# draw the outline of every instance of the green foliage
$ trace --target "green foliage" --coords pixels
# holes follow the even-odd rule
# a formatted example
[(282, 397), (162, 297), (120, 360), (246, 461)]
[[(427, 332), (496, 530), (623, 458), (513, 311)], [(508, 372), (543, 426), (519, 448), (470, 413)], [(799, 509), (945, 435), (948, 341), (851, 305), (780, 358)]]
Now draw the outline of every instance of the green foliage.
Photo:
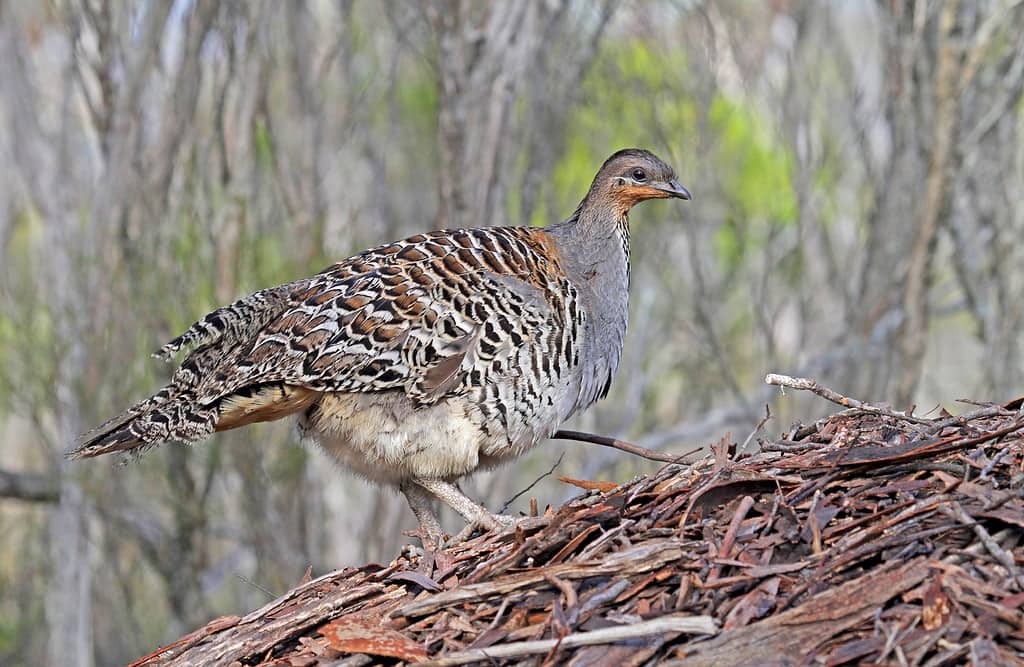
[(840, 148), (828, 135), (822, 138), (823, 144), (823, 156), (813, 176), (813, 189), (822, 202), (819, 207), (816, 222), (823, 226), (830, 226), (835, 219), (838, 212), (838, 204), (837, 199), (843, 167), (843, 159)]
[(13, 613), (10, 614), (0, 615), (0, 656), (12, 654), (17, 646), (19, 634), (19, 624), (17, 621), (17, 616)]
[(293, 482), (301, 482), (305, 475), (306, 467), (309, 457), (309, 453), (306, 448), (297, 446), (286, 446), (275, 450), (268, 466), (268, 474), (272, 479)]
[(729, 212), (725, 223), (715, 231), (714, 242), (717, 255), (730, 271), (738, 267), (749, 252), (758, 253), (776, 228), (794, 224), (798, 215), (797, 201), (791, 178), (792, 158), (788, 151), (774, 142), (758, 116), (751, 110), (717, 95), (708, 110), (708, 127), (713, 138), (712, 151), (720, 194)]
[[(685, 150), (696, 129), (697, 108), (693, 99), (677, 94), (678, 84), (672, 80), (687, 69), (684, 51), (655, 49), (642, 39), (625, 41), (606, 42), (582, 85), (581, 98), (587, 100), (573, 111), (564, 153), (557, 166), (546, 191), (551, 207), (539, 206), (530, 222), (535, 225), (546, 224), (570, 211), (586, 193), (595, 169), (613, 149), (636, 146), (656, 148), (669, 158)], [(669, 138), (659, 136), (658, 127), (671, 127), (674, 135)], [(666, 139), (673, 144), (665, 147)]]
[(14, 355), (14, 345), (17, 339), (18, 328), (13, 316), (5, 312), (0, 314), (0, 369), (4, 369), (0, 373), (0, 411), (6, 411), (11, 409), (10, 400), (14, 394), (12, 390), (16, 380), (12, 375)]
[(274, 153), (272, 140), (265, 119), (258, 116), (253, 124), (253, 130), (255, 149), (254, 154), (262, 165), (268, 166), (272, 163)]
[(238, 265), (240, 269), (238, 276), (239, 282), (245, 286), (244, 291), (251, 291), (294, 279), (309, 272), (312, 267), (301, 266), (301, 258), (286, 251), (289, 247), (288, 240), (275, 234), (247, 234), (240, 244)]
[[(425, 133), (433, 132), (435, 127), (438, 104), (438, 92), (437, 85), (432, 74), (418, 68), (406, 73), (397, 87), (396, 94), (400, 113), (405, 125)], [(381, 112), (380, 117), (382, 121), (387, 119), (387, 115)]]
[(7, 514), (0, 517), (0, 534), (5, 535), (0, 547), (0, 652), (0, 664), (40, 664), (26, 640), (27, 636), (45, 621), (45, 597), (38, 595), (35, 588), (36, 582), (50, 580), (43, 542), (32, 538), (46, 528), (45, 514), (39, 508), (17, 503), (8, 503)]
[[(3, 260), (6, 264), (5, 283), (1, 291), (5, 304), (0, 313), (0, 410), (14, 410), (13, 402), (18, 401), (21, 407), (32, 406), (44, 398), (46, 391), (45, 381), (53, 376), (56, 362), (55, 355), (40, 356), (35, 350), (55, 350), (53, 313), (47, 301), (40, 297), (40, 283), (45, 280), (34, 261), (43, 242), (43, 224), (36, 210), (26, 208), (16, 215), (12, 224), (12, 230)], [(24, 378), (37, 378), (43, 382), (25, 382)]]
[(638, 39), (605, 43), (597, 62), (583, 82), (582, 98), (588, 102), (574, 110), (564, 153), (550, 181), (549, 207), (539, 206), (530, 222), (535, 225), (546, 224), (571, 209), (585, 193), (595, 168), (613, 147), (649, 146), (666, 155), (682, 172), (682, 179), (692, 167), (686, 157), (695, 154), (698, 133), (711, 154), (704, 162), (714, 164), (716, 184), (730, 214), (725, 225), (715, 232), (715, 246), (720, 260), (735, 266), (749, 250), (760, 247), (773, 226), (793, 224), (798, 216), (797, 200), (791, 180), (792, 157), (769, 133), (766, 122), (753, 109), (715, 93), (709, 108), (702, 108), (679, 79), (688, 69), (684, 50), (655, 48), (647, 40)]
[(715, 162), (725, 194), (740, 216), (749, 220), (764, 220), (783, 225), (795, 222), (797, 215), (796, 197), (791, 182), (792, 160), (785, 149), (774, 144), (757, 116), (752, 111), (717, 95), (708, 112), (710, 127), (716, 140)]

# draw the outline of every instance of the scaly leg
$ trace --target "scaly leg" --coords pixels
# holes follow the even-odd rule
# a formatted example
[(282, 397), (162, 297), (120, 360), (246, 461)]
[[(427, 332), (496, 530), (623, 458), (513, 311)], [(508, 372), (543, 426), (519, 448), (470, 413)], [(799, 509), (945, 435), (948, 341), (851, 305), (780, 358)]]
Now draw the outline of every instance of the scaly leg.
[(439, 521), (431, 506), (432, 496), (421, 486), (411, 481), (405, 481), (401, 483), (400, 488), (419, 523), (418, 533), (424, 548), (430, 551), (438, 551), (442, 546), (444, 534)]
[(492, 514), (487, 509), (473, 501), (464, 494), (453, 484), (442, 480), (430, 479), (415, 479), (414, 483), (425, 489), (444, 502), (466, 519), (469, 524), (453, 541), (457, 543), (466, 539), (478, 528), (486, 530), (497, 530), (514, 524), (516, 520), (510, 516)]

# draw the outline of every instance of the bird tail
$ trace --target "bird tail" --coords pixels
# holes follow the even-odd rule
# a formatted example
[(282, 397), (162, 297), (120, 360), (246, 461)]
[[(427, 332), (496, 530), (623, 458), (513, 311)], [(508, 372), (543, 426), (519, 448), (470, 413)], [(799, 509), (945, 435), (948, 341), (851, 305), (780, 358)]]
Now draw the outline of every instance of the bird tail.
[(95, 457), (114, 452), (131, 452), (138, 453), (169, 440), (193, 442), (203, 439), (214, 431), (218, 415), (216, 407), (201, 406), (191, 393), (169, 384), (156, 394), (138, 403), (131, 408), (78, 438), (73, 449), (65, 454), (66, 458), (73, 460)]

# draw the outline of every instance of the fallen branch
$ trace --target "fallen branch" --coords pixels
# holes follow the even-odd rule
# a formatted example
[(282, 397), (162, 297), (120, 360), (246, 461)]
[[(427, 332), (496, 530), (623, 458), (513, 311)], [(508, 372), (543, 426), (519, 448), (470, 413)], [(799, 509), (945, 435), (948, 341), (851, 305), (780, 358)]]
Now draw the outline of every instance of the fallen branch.
[(765, 376), (765, 384), (810, 391), (828, 400), (844, 407), (912, 422), (917, 424), (928, 425), (934, 424), (934, 420), (917, 417), (913, 415), (883, 407), (865, 403), (854, 398), (848, 397), (820, 384), (816, 380), (809, 378), (796, 378), (785, 375), (771, 373)]
[(667, 463), (680, 463), (682, 459), (700, 451), (704, 448), (702, 447), (694, 449), (677, 456), (666, 454), (649, 449), (618, 439), (584, 432), (564, 430), (558, 430), (551, 438), (556, 439), (584, 442), (617, 449), (647, 459)]
[(683, 633), (701, 635), (715, 635), (718, 630), (716, 621), (711, 616), (666, 616), (629, 625), (624, 625), (567, 635), (559, 639), (524, 641), (492, 646), (484, 649), (473, 649), (450, 654), (440, 659), (421, 663), (425, 667), (441, 667), (466, 664), (479, 661), (484, 662), (495, 659), (547, 653), (556, 649), (611, 643), (670, 633)]
[[(963, 425), (973, 420), (993, 416), (1011, 416), (1015, 414), (1014, 411), (1009, 410), (999, 405), (988, 405), (978, 409), (966, 412), (959, 415), (946, 417), (941, 419), (935, 420), (933, 424), (933, 429), (940, 429), (948, 426), (959, 425)], [(959, 402), (967, 402), (962, 400)]]
[(37, 473), (18, 473), (0, 470), (0, 498), (6, 498), (30, 502), (40, 502), (47, 503), (58, 502), (60, 495), (60, 491), (58, 483), (55, 477)]

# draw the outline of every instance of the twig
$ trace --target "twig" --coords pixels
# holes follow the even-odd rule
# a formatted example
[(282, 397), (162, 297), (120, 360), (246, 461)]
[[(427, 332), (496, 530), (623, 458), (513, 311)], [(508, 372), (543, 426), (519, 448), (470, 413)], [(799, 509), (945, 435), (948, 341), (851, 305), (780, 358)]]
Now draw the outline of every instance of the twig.
[(478, 642), (498, 626), (504, 617), (505, 613), (510, 602), (510, 598), (506, 597), (501, 602), (493, 619), (486, 629), (478, 635), (474, 643)]
[(854, 398), (848, 397), (820, 384), (816, 380), (809, 378), (795, 378), (784, 375), (771, 373), (765, 376), (765, 384), (810, 391), (830, 401), (845, 407), (854, 409), (864, 412), (882, 415), (923, 425), (934, 425), (934, 420), (917, 417), (913, 415), (899, 412), (886, 408), (862, 402)]
[(567, 609), (572, 609), (576, 606), (578, 599), (574, 588), (569, 582), (561, 579), (554, 575), (548, 575), (544, 577), (547, 582), (559, 589), (565, 599)]
[(630, 625), (625, 625), (566, 635), (560, 639), (525, 641), (496, 645), (483, 649), (471, 649), (450, 654), (439, 659), (420, 663), (424, 667), (441, 667), (495, 659), (546, 653), (556, 647), (565, 648), (612, 643), (626, 640), (671, 633), (683, 633), (705, 635), (716, 635), (718, 630), (716, 621), (711, 616), (666, 616)]
[(241, 575), (236, 573), (235, 576), (241, 581), (257, 589), (265, 594), (272, 600), (276, 599), (278, 596), (264, 587), (248, 579)]
[(684, 458), (704, 449), (700, 447), (677, 456), (666, 454), (649, 449), (618, 439), (584, 432), (564, 430), (558, 430), (551, 438), (556, 439), (583, 442), (614, 448), (646, 459), (668, 463), (678, 463)]
[(983, 401), (967, 398), (958, 398), (955, 402), (964, 404), (977, 406), (982, 408), (1001, 407), (991, 401)]
[(1020, 590), (1024, 590), (1024, 586), (1015, 563), (1014, 557), (1000, 546), (999, 544), (978, 521), (968, 514), (959, 503), (954, 501), (948, 505), (940, 506), (939, 511), (955, 519), (962, 524), (973, 529), (975, 534), (986, 549), (997, 561), (1007, 569), (1009, 575), (1017, 584)]
[[(950, 555), (942, 558), (943, 562), (959, 565), (969, 558), (974, 559), (981, 557), (982, 553), (986, 551), (984, 544), (980, 542), (974, 542), (960, 549), (954, 550), (950, 550)], [(1000, 531), (992, 535), (992, 539), (998, 543), (1003, 543), (1015, 530), (1007, 528)]]
[(1019, 489), (1011, 489), (986, 498), (983, 503), (982, 509), (989, 512), (999, 508), (1011, 500), (1022, 497), (1022, 491)]
[[(979, 480), (987, 480), (988, 478), (1006, 455), (1011, 451), (1011, 447), (1007, 446), (999, 450), (991, 460), (984, 468), (980, 476)], [(998, 489), (998, 481), (993, 481), (993, 487)]]
[[(958, 415), (948, 417), (933, 421), (932, 426), (934, 430), (940, 430), (948, 426), (961, 425), (975, 419), (993, 416), (1010, 416), (1016, 413), (997, 405), (990, 405)], [(957, 402), (968, 402), (962, 398)]]
[(544, 478), (552, 475), (554, 471), (561, 463), (564, 457), (564, 451), (549, 470), (538, 477), (530, 484), (525, 488), (513, 496), (504, 504), (499, 512), (500, 514), (504, 514), (513, 502), (529, 491)]
[(784, 439), (772, 442), (768, 442), (760, 441), (760, 447), (762, 451), (766, 451), (790, 453), (794, 452), (799, 453), (814, 449), (821, 445), (820, 443), (808, 442), (799, 442)]
[(768, 404), (765, 404), (765, 416), (759, 421), (755, 427), (747, 437), (741, 446), (737, 451), (742, 452), (746, 450), (747, 446), (758, 432), (762, 429), (772, 416)]
[[(735, 539), (740, 527), (746, 516), (754, 504), (754, 500), (751, 496), (747, 495), (742, 498), (738, 507), (735, 511), (729, 525), (718, 552), (718, 558), (725, 559), (730, 558)], [(721, 570), (721, 565), (716, 564), (712, 569), (706, 581), (718, 580)]]

